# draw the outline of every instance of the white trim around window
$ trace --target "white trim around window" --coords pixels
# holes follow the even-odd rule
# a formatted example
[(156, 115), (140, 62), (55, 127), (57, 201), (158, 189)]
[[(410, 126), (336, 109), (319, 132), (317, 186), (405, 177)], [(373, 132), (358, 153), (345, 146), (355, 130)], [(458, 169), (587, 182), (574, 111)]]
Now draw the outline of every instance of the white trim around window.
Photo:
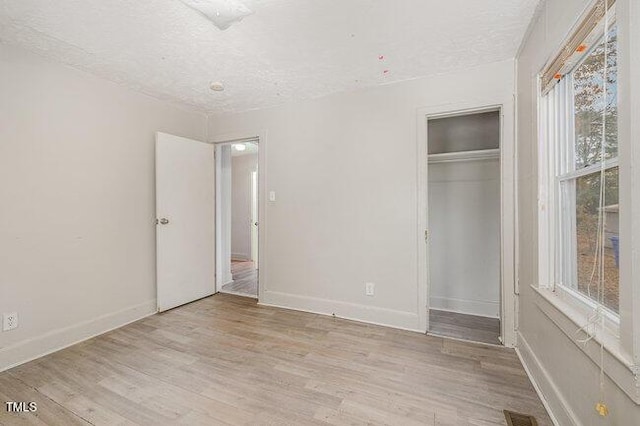
[[(618, 77), (619, 93), (625, 93), (618, 100), (618, 157), (578, 170), (570, 170), (558, 178), (557, 170), (569, 156), (566, 151), (557, 150), (550, 142), (561, 135), (570, 140), (574, 140), (573, 130), (570, 126), (573, 106), (559, 103), (562, 91), (570, 90), (570, 75), (565, 76), (548, 96), (542, 96), (540, 82), (537, 88), (538, 160), (538, 284), (533, 286), (536, 306), (597, 365), (601, 362), (601, 347), (604, 348), (604, 373), (636, 403), (640, 405), (640, 312), (640, 191), (640, 167), (633, 167), (640, 162), (640, 145), (630, 142), (640, 140), (640, 122), (637, 118), (640, 111), (640, 86), (631, 84), (634, 75), (640, 75), (640, 60), (630, 55), (639, 44), (640, 28), (640, 8), (623, 0), (618, 7)], [(563, 286), (555, 268), (561, 258), (561, 249), (555, 242), (559, 233), (557, 187), (560, 181), (574, 179), (617, 167), (619, 172), (620, 233), (623, 237), (620, 244), (620, 301), (619, 314), (602, 308), (605, 328), (596, 327), (586, 332), (584, 328), (597, 306), (593, 300), (572, 288)], [(556, 114), (559, 108), (564, 108), (562, 116)]]
[[(578, 179), (598, 173), (605, 173), (620, 166), (617, 156), (576, 169), (575, 142), (576, 138), (575, 123), (574, 86), (573, 73), (600, 43), (599, 38), (593, 38), (594, 44), (575, 65), (573, 69), (567, 73), (548, 92), (542, 92), (540, 80), (538, 84), (539, 152), (539, 273), (541, 287), (564, 293), (565, 300), (576, 305), (577, 310), (588, 312), (600, 309), (606, 318), (606, 327), (615, 334), (619, 334), (619, 317), (617, 313), (578, 291), (578, 251), (575, 240), (577, 233), (576, 202), (576, 186)], [(613, 16), (610, 20), (611, 26), (616, 22)]]

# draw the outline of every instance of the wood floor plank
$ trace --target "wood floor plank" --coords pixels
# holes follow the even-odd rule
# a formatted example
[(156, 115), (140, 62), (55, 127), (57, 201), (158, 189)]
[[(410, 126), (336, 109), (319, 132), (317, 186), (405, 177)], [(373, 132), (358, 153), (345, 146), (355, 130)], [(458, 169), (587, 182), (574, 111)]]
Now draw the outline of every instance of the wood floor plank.
[(33, 413), (8, 413), (5, 406), (2, 407), (0, 413), (0, 424), (9, 425), (44, 425), (59, 426), (85, 425), (89, 424), (86, 420), (78, 416), (71, 411), (54, 400), (41, 393), (21, 380), (10, 372), (0, 373), (0, 399), (4, 405), (6, 401), (23, 402), (35, 402), (37, 405), (37, 411)]
[(24, 424), (169, 425), (308, 425), (398, 424), (455, 425), (504, 425), (503, 409), (534, 414), (541, 426), (550, 426), (551, 422), (513, 350), (446, 339), (307, 313), (260, 306), (252, 299), (224, 294), (219, 294), (167, 312), (155, 315), (0, 374), (0, 397), (9, 400), (38, 401), (38, 415), (0, 413), (0, 425)]

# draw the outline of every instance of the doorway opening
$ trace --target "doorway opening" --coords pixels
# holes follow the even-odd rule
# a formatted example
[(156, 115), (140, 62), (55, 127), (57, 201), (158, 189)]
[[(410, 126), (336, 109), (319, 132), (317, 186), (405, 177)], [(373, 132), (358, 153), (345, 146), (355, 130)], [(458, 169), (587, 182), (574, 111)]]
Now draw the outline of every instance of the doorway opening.
[(499, 108), (463, 114), (427, 117), (427, 180), (428, 196), (427, 205), (428, 235), (427, 239), (428, 263), (428, 333), (436, 335), (497, 345), (501, 344), (501, 188), (501, 121)]
[(216, 291), (258, 299), (258, 274), (259, 240), (258, 236), (259, 216), (259, 177), (258, 162), (259, 148), (258, 139), (229, 141), (215, 144), (216, 177)]

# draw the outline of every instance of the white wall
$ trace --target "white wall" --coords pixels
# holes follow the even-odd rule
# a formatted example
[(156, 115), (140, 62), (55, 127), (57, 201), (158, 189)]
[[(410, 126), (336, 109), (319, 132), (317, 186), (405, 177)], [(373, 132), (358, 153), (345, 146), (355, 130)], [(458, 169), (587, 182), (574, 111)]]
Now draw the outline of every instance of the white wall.
[[(265, 110), (210, 116), (210, 136), (223, 141), (226, 135), (248, 135), (266, 131), (266, 165), (260, 176), (266, 179), (267, 191), (276, 191), (277, 201), (268, 203), (264, 213), (265, 261), (260, 267), (265, 278), (260, 281), (265, 293), (260, 302), (325, 313), (416, 330), (420, 329), (418, 313), (418, 242), (422, 232), (417, 230), (417, 109), (424, 107), (474, 101), (498, 97), (506, 103), (513, 100), (513, 61), (506, 61), (453, 73), (324, 97)], [(375, 297), (364, 296), (365, 282), (376, 283)]]
[[(553, 313), (531, 287), (538, 285), (537, 266), (538, 245), (537, 240), (537, 139), (536, 76), (561, 43), (590, 1), (584, 0), (548, 0), (541, 4), (540, 14), (534, 23), (517, 61), (518, 182), (520, 311), (518, 345), (522, 356), (560, 425), (634, 425), (640, 422), (640, 408), (606, 375), (605, 380), (605, 393), (610, 412), (608, 418), (600, 418), (594, 408), (599, 399), (599, 369), (575, 341), (575, 333), (564, 333), (560, 327), (561, 321), (544, 313)], [(628, 131), (632, 117), (638, 117), (639, 90), (637, 85), (639, 68), (637, 60), (638, 44), (640, 37), (640, 3), (635, 0), (618, 0), (616, 4), (619, 20), (621, 73), (620, 78), (626, 87), (621, 87), (619, 119), (621, 140), (636, 140), (639, 135), (636, 118), (634, 124), (638, 136), (632, 138)], [(635, 294), (621, 295), (621, 309), (628, 313), (632, 305), (640, 309), (638, 278), (636, 269)], [(630, 255), (633, 247), (638, 247), (638, 239), (627, 238), (625, 242), (628, 255), (627, 265), (640, 264), (640, 256), (636, 253), (633, 262)], [(620, 148), (621, 163), (628, 167), (632, 161), (631, 148)], [(622, 342), (630, 340), (629, 331), (622, 329)], [(635, 56), (634, 69), (630, 64), (630, 51)], [(608, 364), (608, 374), (616, 369), (616, 365)], [(637, 224), (640, 209), (633, 213)], [(626, 276), (621, 264), (621, 279)], [(624, 373), (633, 381), (631, 371)], [(636, 106), (632, 113), (630, 102)], [(634, 186), (635, 196), (638, 192), (638, 186)], [(635, 22), (633, 29), (628, 23)], [(640, 229), (635, 227), (635, 236)], [(631, 215), (627, 215), (627, 220), (631, 221)], [(631, 146), (639, 147), (634, 141)], [(621, 193), (621, 197), (631, 195)]]
[(500, 165), (498, 159), (478, 161), (428, 164), (430, 251), (430, 308), (440, 309), (488, 317), (499, 318), (500, 310)]
[(155, 236), (154, 139), (156, 130), (204, 141), (206, 134), (206, 117), (130, 91), (72, 68), (52, 63), (19, 49), (0, 44), (0, 227), (0, 312), (19, 312), (19, 329), (0, 334), (0, 369), (155, 312)]
[(258, 158), (258, 154), (246, 154), (232, 157), (232, 212), (231, 225), (232, 229), (231, 242), (231, 253), (233, 258), (243, 259), (247, 260), (251, 258), (251, 172), (257, 171)]

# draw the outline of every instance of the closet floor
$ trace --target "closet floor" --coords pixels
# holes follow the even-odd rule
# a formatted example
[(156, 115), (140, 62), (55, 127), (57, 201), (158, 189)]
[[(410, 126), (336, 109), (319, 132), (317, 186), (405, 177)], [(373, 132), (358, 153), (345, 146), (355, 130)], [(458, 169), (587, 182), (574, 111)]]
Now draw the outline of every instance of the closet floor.
[(476, 342), (500, 345), (501, 343), (499, 339), (500, 331), (500, 320), (498, 319), (452, 312), (430, 309), (429, 318), (429, 334), (471, 341)]

